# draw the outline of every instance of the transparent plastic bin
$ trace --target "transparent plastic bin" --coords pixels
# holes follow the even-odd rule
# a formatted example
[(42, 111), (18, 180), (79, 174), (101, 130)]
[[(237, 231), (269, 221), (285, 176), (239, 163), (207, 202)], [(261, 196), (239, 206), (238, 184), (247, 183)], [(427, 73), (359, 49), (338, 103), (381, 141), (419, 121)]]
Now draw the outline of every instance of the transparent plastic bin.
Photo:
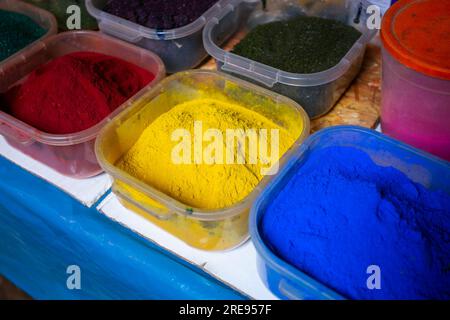
[[(112, 117), (128, 107), (128, 103), (126, 102), (98, 124), (86, 130), (70, 134), (52, 134), (41, 131), (0, 110), (0, 132), (5, 138), (9, 144), (37, 160), (51, 167), (64, 175), (76, 178), (84, 178), (100, 174), (102, 170), (96, 159), (94, 149), (94, 142), (100, 130)], [(46, 39), (38, 43), (30, 49), (23, 52), (20, 57), (11, 60), (7, 67), (2, 70), (2, 75), (0, 79), (0, 92), (5, 92), (19, 82), (24, 80), (26, 76), (39, 66), (48, 62), (57, 57), (77, 51), (87, 51), (100, 53), (118, 57), (148, 70), (154, 74), (156, 78), (147, 86), (152, 86), (159, 81), (165, 74), (163, 63), (155, 54), (102, 34), (98, 32), (81, 31), (61, 33)]]
[(180, 103), (217, 94), (224, 94), (232, 101), (262, 114), (293, 133), (299, 133), (297, 140), (279, 161), (280, 169), (294, 151), (309, 134), (309, 120), (303, 109), (293, 101), (236, 78), (212, 71), (194, 70), (172, 75), (134, 101), (133, 106), (123, 112), (106, 125), (98, 137), (96, 144), (96, 153), (100, 164), (113, 178), (113, 191), (125, 207), (136, 212), (160, 227), (192, 246), (204, 250), (227, 250), (235, 247), (248, 240), (248, 214), (254, 200), (273, 176), (265, 176), (260, 183), (244, 200), (230, 207), (214, 210), (199, 209), (182, 203), (134, 177), (117, 167), (117, 162), (135, 143), (147, 126), (158, 117)]
[(366, 46), (376, 33), (376, 30), (368, 30), (366, 22), (368, 17), (365, 8), (368, 4), (361, 0), (362, 7), (358, 7), (359, 1), (342, 0), (340, 6), (336, 6), (337, 1), (331, 1), (329, 5), (324, 4), (316, 10), (311, 12), (299, 4), (293, 3), (279, 7), (275, 10), (261, 11), (255, 11), (247, 22), (246, 27), (242, 30), (245, 34), (258, 25), (274, 21), (281, 21), (288, 20), (300, 15), (308, 15), (339, 20), (355, 27), (362, 32), (362, 35), (341, 61), (334, 67), (322, 72), (307, 74), (298, 74), (283, 71), (226, 51), (220, 47), (223, 39), (239, 30), (239, 25), (231, 23), (240, 7), (244, 5), (242, 1), (236, 0), (221, 12), (220, 16), (211, 20), (206, 24), (203, 35), (205, 48), (208, 53), (217, 60), (217, 69), (229, 73), (258, 84), (292, 99), (301, 104), (311, 118), (317, 118), (329, 112), (359, 72), (363, 61)]
[(13, 59), (19, 56), (38, 42), (52, 35), (57, 33), (57, 23), (55, 17), (49, 12), (41, 9), (37, 7), (18, 0), (4, 0), (0, 2), (0, 10), (3, 10), (15, 12), (28, 16), (30, 18), (41, 27), (45, 30), (47, 30), (46, 34), (39, 39), (20, 50), (6, 59), (0, 62), (0, 77), (2, 74), (3, 69), (7, 67), (8, 63)]
[(337, 146), (354, 147), (368, 154), (374, 162), (381, 166), (391, 166), (406, 174), (411, 180), (433, 190), (442, 190), (450, 194), (450, 166), (444, 161), (372, 130), (360, 127), (350, 126), (336, 126), (318, 132), (308, 138), (277, 176), (260, 195), (252, 208), (250, 218), (250, 233), (258, 254), (257, 263), (259, 275), (267, 287), (275, 294), (281, 298), (288, 299), (342, 299), (343, 297), (329, 288), (278, 257), (264, 241), (259, 230), (261, 221), (267, 207), (298, 170), (315, 151), (328, 147)]
[[(86, 6), (90, 14), (98, 20), (99, 29), (103, 32), (114, 36), (144, 48), (151, 50), (160, 56), (164, 62), (168, 73), (173, 73), (193, 68), (200, 64), (207, 56), (207, 54), (203, 46), (202, 33), (203, 28), (206, 22), (213, 17), (217, 16), (220, 11), (227, 7), (232, 0), (220, 0), (196, 20), (185, 26), (178, 28), (166, 30), (158, 30), (148, 28), (114, 15), (112, 15), (102, 10), (106, 4), (106, 0), (86, 0)], [(245, 4), (240, 7), (239, 12), (236, 12), (237, 19), (233, 17), (233, 22), (239, 25), (256, 7), (260, 0), (244, 0)]]
[(444, 0), (424, 1), (413, 0), (398, 2), (388, 10), (384, 18), (381, 31), (382, 49), (382, 84), (381, 125), (384, 133), (450, 161), (450, 41), (449, 36), (450, 0)]

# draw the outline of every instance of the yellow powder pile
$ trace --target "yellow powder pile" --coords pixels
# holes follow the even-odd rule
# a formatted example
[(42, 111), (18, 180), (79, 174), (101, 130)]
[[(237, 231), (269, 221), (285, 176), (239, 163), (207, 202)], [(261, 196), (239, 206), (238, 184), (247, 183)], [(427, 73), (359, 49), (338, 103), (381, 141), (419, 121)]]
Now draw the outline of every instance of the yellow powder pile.
[[(209, 129), (215, 129), (223, 134), (222, 149), (226, 150), (226, 129), (267, 129), (268, 133), (267, 141), (270, 155), (271, 147), (271, 129), (278, 129), (279, 135), (279, 158), (286, 152), (295, 141), (296, 137), (291, 136), (289, 132), (262, 115), (239, 105), (212, 99), (198, 99), (177, 105), (154, 120), (143, 132), (133, 147), (121, 158), (117, 164), (119, 168), (168, 195), (189, 206), (202, 209), (216, 209), (228, 207), (244, 199), (262, 179), (261, 168), (269, 166), (259, 161), (254, 164), (249, 163), (249, 146), (242, 149), (237, 148), (236, 153), (245, 153), (245, 164), (236, 164), (216, 163), (208, 164), (204, 161), (196, 162), (196, 157), (200, 154), (192, 146), (191, 163), (175, 163), (173, 157), (174, 149), (180, 143), (179, 139), (174, 142), (173, 133), (178, 130), (183, 129), (190, 133), (192, 144), (197, 137), (194, 133), (194, 123), (201, 122), (203, 134)], [(200, 140), (203, 152), (212, 142)]]

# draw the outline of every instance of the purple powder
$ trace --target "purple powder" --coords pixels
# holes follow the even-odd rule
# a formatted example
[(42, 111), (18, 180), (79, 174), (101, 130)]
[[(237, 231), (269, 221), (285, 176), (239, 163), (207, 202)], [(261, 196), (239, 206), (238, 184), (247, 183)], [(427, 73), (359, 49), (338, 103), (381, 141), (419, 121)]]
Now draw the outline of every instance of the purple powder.
[(109, 0), (103, 10), (109, 13), (150, 28), (163, 30), (176, 28), (184, 26), (196, 20), (204, 13), (215, 4), (219, 0), (192, 0), (188, 1), (184, 0), (131, 0), (127, 1), (119, 0)]

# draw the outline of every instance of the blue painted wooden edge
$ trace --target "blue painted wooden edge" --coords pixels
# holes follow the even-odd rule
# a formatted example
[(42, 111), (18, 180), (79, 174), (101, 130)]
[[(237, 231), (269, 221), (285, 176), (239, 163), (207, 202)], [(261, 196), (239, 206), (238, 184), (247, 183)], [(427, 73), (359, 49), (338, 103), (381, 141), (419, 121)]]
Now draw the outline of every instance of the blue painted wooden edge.
[[(99, 213), (94, 207), (87, 208), (57, 188), (24, 170), (0, 156), (0, 273), (9, 279), (33, 297), (39, 299), (244, 299), (244, 296), (223, 284), (198, 268), (167, 252)], [(66, 271), (69, 265), (78, 265), (81, 270), (81, 290), (68, 290), (66, 283), (68, 275)]]

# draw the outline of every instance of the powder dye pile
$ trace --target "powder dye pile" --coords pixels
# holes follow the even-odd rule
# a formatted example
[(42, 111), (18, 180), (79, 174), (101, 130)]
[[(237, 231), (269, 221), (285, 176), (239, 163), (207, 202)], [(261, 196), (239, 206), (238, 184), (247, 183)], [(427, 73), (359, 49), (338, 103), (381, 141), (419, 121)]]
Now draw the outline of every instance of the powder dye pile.
[(279, 69), (285, 71), (295, 73), (313, 73), (326, 70), (337, 65), (362, 34), (354, 28), (338, 21), (316, 17), (301, 16), (287, 21), (280, 21), (264, 24), (256, 27), (233, 49), (233, 53)]
[(5, 112), (44, 132), (55, 134), (65, 134), (77, 132), (90, 128), (101, 121), (113, 111), (154, 79), (154, 75), (147, 71), (135, 65), (114, 57), (92, 52), (76, 52), (55, 59), (39, 67), (28, 76), (24, 82), (12, 88), (1, 97), (3, 101), (2, 106)]
[[(442, 191), (432, 191), (410, 180), (406, 175), (392, 167), (381, 167), (375, 164), (366, 153), (350, 147), (328, 147), (311, 154), (304, 165), (298, 169), (267, 209), (260, 226), (263, 237), (278, 255), (302, 271), (347, 297), (357, 299), (450, 299), (450, 196)], [(381, 289), (369, 290), (367, 286), (367, 268), (372, 265), (379, 266), (381, 274)]]
[(164, 30), (182, 27), (194, 21), (198, 18), (219, 0), (193, 0), (189, 1), (183, 0), (173, 0), (169, 1), (165, 0), (131, 0), (127, 1), (119, 0), (109, 0), (104, 7), (104, 11), (144, 26), (154, 29)]
[[(235, 46), (232, 53), (283, 71), (299, 74), (308, 74), (325, 71), (337, 65), (353, 46), (362, 34), (354, 28), (338, 21), (316, 17), (301, 16), (290, 20), (273, 22), (260, 25), (252, 29), (240, 43)], [(317, 85), (305, 85), (305, 77), (291, 78), (301, 86), (286, 84), (274, 78), (275, 83), (270, 89), (282, 95), (289, 97), (301, 105), (312, 119), (327, 114), (356, 76), (360, 69), (363, 56), (363, 49), (361, 54), (354, 59), (349, 67), (340, 77), (333, 81), (329, 81), (328, 77), (324, 76), (323, 84)]]
[[(196, 99), (175, 106), (171, 109), (154, 120), (144, 131), (133, 147), (125, 154), (118, 164), (118, 167), (173, 198), (189, 206), (204, 209), (218, 209), (228, 207), (235, 204), (246, 197), (262, 179), (261, 169), (264, 165), (259, 158), (256, 164), (252, 164), (249, 160), (246, 147), (245, 164), (228, 164), (225, 160), (209, 164), (203, 159), (199, 162), (195, 162), (195, 149), (190, 158), (191, 162), (176, 163), (172, 155), (175, 146), (179, 143), (172, 140), (172, 133), (180, 129), (184, 129), (191, 133), (193, 143), (195, 138), (195, 122), (202, 124), (202, 134), (209, 129), (216, 129), (225, 137), (227, 129), (267, 129), (269, 134), (271, 129), (279, 129), (279, 157), (283, 155), (294, 142), (297, 137), (292, 137), (289, 132), (262, 115), (239, 105), (214, 99)], [(220, 150), (226, 150), (230, 145), (225, 146), (225, 138), (220, 143)], [(200, 141), (204, 151), (212, 142)], [(267, 140), (271, 151), (271, 140), (269, 135)], [(235, 154), (243, 151), (239, 148)]]
[(46, 30), (42, 28), (30, 18), (28, 16), (18, 13), (4, 10), (0, 10), (0, 61), (4, 60), (43, 36), (46, 34)]

